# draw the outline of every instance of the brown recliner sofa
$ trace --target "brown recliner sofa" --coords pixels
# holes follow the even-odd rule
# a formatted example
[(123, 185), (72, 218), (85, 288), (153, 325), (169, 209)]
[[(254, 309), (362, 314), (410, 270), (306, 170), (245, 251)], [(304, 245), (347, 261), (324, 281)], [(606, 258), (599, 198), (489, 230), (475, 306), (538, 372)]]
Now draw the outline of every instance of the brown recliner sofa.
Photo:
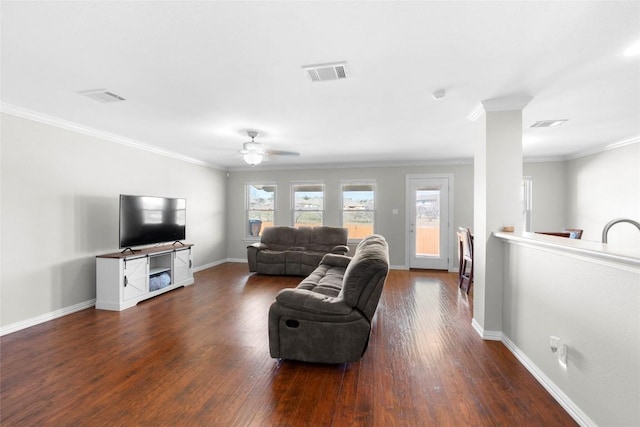
[(342, 363), (358, 361), (362, 356), (368, 345), (373, 317), (375, 313), (389, 269), (388, 244), (381, 235), (371, 235), (362, 240), (357, 246), (353, 258), (331, 254), (326, 255), (319, 266), (295, 288), (282, 289), (276, 296), (276, 301), (270, 306), (268, 327), (270, 353), (272, 357), (318, 363)]
[(261, 241), (247, 247), (248, 262), (250, 271), (269, 275), (282, 275), (307, 276), (318, 266), (324, 255), (328, 253), (346, 255), (349, 249), (347, 245), (348, 235), (348, 229), (340, 227), (321, 226), (317, 227), (297, 227), (277, 226), (265, 228), (262, 232)]

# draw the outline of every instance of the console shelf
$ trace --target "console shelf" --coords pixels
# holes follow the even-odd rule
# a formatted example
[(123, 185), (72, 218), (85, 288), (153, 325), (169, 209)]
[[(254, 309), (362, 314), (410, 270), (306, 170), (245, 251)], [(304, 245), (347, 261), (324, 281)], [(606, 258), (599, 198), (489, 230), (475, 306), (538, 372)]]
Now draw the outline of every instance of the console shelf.
[(192, 259), (192, 244), (186, 244), (181, 246), (168, 245), (142, 249), (133, 253), (129, 252), (125, 253), (119, 252), (96, 256), (96, 309), (119, 311), (129, 308), (144, 300), (177, 288), (193, 284)]

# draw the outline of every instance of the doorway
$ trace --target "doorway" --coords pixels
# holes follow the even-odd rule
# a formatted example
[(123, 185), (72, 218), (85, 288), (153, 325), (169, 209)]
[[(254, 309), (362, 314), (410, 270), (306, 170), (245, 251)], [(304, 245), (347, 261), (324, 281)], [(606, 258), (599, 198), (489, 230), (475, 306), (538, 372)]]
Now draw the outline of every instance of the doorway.
[(409, 268), (448, 270), (450, 254), (450, 227), (453, 210), (451, 204), (450, 191), (453, 184), (453, 177), (449, 175), (430, 176), (426, 175), (408, 175), (406, 180), (407, 198), (407, 220), (406, 237)]

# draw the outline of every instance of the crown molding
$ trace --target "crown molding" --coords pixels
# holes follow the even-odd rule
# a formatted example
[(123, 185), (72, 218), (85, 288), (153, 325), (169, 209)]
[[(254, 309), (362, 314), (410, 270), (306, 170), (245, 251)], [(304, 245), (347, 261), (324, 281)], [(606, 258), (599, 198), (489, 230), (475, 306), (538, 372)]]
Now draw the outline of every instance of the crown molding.
[(542, 163), (557, 162), (561, 162), (566, 161), (566, 157), (564, 156), (543, 156), (539, 157), (523, 157), (523, 162), (526, 163)]
[(534, 97), (527, 95), (516, 95), (512, 96), (509, 96), (484, 100), (477, 104), (467, 116), (470, 121), (475, 121), (484, 113), (489, 112), (506, 111), (523, 110), (531, 101)]
[(270, 166), (263, 163), (256, 167), (231, 167), (227, 170), (234, 172), (282, 171), (299, 170), (337, 169), (381, 168), (398, 167), (442, 166), (451, 166), (474, 165), (474, 158), (462, 158), (460, 159), (447, 159), (428, 161), (408, 161), (386, 162), (373, 162), (332, 164), (328, 164), (319, 163), (315, 164), (293, 165), (278, 165)]
[(215, 165), (174, 152), (156, 147), (152, 145), (118, 135), (93, 128), (45, 114), (14, 105), (5, 103), (0, 103), (0, 112), (52, 126), (71, 131), (102, 139), (111, 142), (160, 155), (182, 161), (202, 166), (223, 170), (219, 165)]
[(573, 160), (591, 155), (596, 154), (630, 145), (640, 142), (640, 134), (632, 137), (599, 147), (586, 150), (579, 151), (575, 153), (565, 156), (565, 160)]

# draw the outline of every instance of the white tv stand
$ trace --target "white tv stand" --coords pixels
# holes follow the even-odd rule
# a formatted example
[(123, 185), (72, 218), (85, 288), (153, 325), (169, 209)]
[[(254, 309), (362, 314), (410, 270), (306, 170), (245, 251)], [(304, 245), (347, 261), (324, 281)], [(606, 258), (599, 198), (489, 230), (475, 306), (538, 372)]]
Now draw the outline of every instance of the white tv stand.
[[(96, 257), (96, 309), (119, 311), (135, 306), (139, 302), (177, 288), (193, 284), (191, 244), (185, 244), (180, 246), (168, 245), (142, 249), (134, 252), (104, 254)], [(154, 290), (150, 290), (150, 282), (162, 283), (161, 288)]]

